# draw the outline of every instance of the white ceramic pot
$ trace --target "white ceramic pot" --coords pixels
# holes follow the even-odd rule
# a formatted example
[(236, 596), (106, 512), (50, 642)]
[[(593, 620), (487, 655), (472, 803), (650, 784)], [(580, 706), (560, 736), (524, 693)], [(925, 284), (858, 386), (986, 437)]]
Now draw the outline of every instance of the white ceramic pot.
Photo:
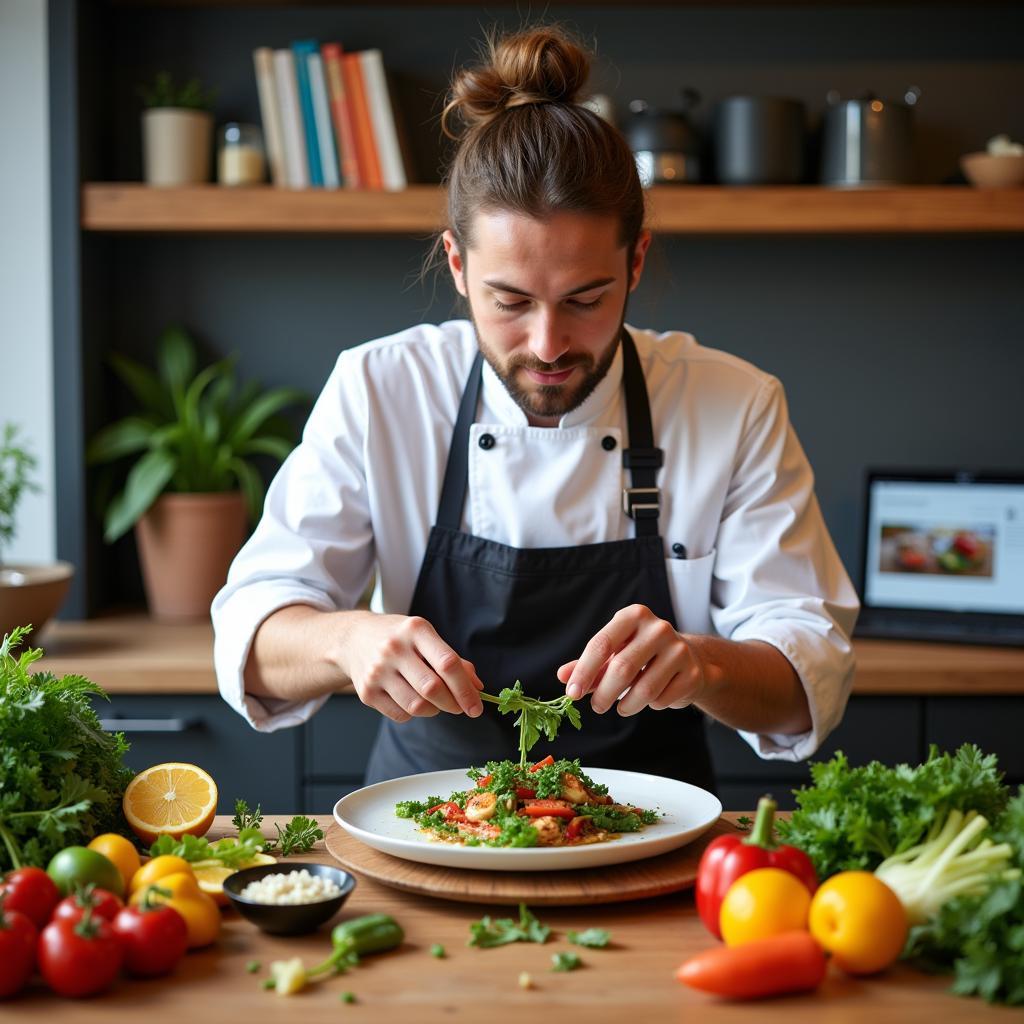
[(179, 108), (147, 108), (142, 116), (144, 180), (151, 186), (173, 187), (210, 181), (212, 147), (213, 117), (210, 112)]

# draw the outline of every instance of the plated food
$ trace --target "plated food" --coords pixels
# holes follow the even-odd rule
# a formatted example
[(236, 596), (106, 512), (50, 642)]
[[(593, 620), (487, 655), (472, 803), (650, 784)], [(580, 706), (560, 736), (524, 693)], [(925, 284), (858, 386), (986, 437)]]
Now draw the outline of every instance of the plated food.
[(581, 769), (579, 761), (558, 760), (550, 755), (528, 767), (511, 761), (487, 762), (485, 769), (471, 768), (466, 774), (469, 785), (444, 797), (432, 795), (420, 800), (400, 800), (395, 805), (396, 816), (414, 821), (420, 831), (435, 841), (472, 846), (523, 848), (581, 846), (605, 842), (656, 823), (661, 819), (660, 811), (617, 801), (609, 792), (609, 787), (594, 780)]

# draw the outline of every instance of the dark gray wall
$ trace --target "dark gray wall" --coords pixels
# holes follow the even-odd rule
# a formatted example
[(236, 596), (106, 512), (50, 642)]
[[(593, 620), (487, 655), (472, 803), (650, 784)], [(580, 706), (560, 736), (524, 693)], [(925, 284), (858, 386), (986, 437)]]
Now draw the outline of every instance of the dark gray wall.
[[(1024, 369), (1021, 335), (1024, 239), (916, 237), (705, 238), (671, 237), (660, 239), (628, 317), (639, 326), (693, 331), (703, 343), (735, 352), (779, 376), (786, 386), (793, 420), (817, 474), (819, 499), (843, 559), (853, 573), (859, 556), (861, 482), (866, 465), (974, 466), (1024, 471), (1019, 391)], [(766, 8), (552, 7), (552, 12), (596, 40), (601, 56), (594, 83), (624, 103), (636, 96), (671, 104), (685, 83), (705, 93), (704, 111), (722, 95), (749, 91), (800, 96), (819, 111), (827, 88), (899, 96), (911, 82), (922, 88), (918, 141), (924, 181), (953, 180), (958, 153), (980, 148), (997, 131), (1024, 138), (1024, 11), (1012, 6), (918, 5), (860, 8)], [(210, 354), (238, 349), (244, 374), (318, 391), (340, 348), (453, 313), (452, 293), (442, 281), (435, 296), (413, 281), (428, 244), (424, 239), (112, 237), (87, 237), (82, 257), (89, 285), (84, 301), (88, 432), (116, 412), (121, 399), (97, 366), (104, 350), (148, 355), (162, 327), (174, 320), (189, 325)], [(403, 103), (425, 179), (435, 178), (441, 151), (432, 117), (451, 64), (468, 59), (487, 17), (473, 8), (137, 9), (87, 5), (91, 42), (106, 49), (90, 55), (90, 134), (83, 141), (83, 178), (139, 178), (138, 111), (133, 87), (161, 67), (200, 75), (219, 89), (218, 120), (258, 119), (250, 51), (257, 45), (280, 46), (302, 36), (340, 39), (350, 50), (377, 45), (403, 81)], [(139, 595), (130, 541), (111, 552), (98, 549), (96, 523), (90, 527), (99, 567), (92, 606)], [(491, 10), (508, 23), (519, 20), (502, 7)]]

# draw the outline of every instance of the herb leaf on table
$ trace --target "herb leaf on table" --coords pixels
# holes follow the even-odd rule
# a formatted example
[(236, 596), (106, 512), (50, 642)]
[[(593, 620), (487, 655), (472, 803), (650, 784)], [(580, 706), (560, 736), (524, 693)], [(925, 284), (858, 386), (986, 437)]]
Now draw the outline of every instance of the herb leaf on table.
[(277, 838), (265, 841), (265, 849), (269, 851), (273, 850), (285, 857), (293, 853), (303, 853), (311, 849), (315, 842), (324, 838), (324, 834), (314, 820), (302, 815), (297, 815), (283, 829), (275, 823), (278, 834)]
[(569, 942), (589, 948), (604, 948), (608, 946), (610, 939), (610, 932), (604, 929), (596, 928), (590, 928), (580, 932), (571, 930), (566, 933)]
[(470, 938), (466, 944), (483, 948), (490, 948), (515, 942), (528, 941), (542, 944), (546, 942), (551, 930), (548, 926), (542, 924), (523, 902), (519, 906), (520, 913), (518, 922), (510, 918), (493, 919), (488, 915), (470, 924)]

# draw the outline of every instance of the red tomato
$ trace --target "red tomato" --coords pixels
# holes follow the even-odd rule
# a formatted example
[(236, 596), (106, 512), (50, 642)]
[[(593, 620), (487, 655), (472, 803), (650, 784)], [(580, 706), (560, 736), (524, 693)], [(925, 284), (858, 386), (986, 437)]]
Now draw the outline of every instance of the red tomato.
[(120, 941), (114, 933), (111, 923), (102, 918), (94, 918), (90, 908), (79, 921), (56, 920), (47, 925), (39, 937), (37, 952), (39, 971), (49, 987), (59, 995), (74, 997), (91, 995), (108, 988), (119, 972), (124, 955)]
[(457, 822), (464, 822), (467, 820), (464, 812), (454, 801), (448, 801), (428, 809), (427, 813), (431, 814), (437, 811), (441, 811), (444, 815), (446, 822), (450, 823)]
[(81, 919), (87, 907), (92, 907), (93, 917), (101, 917), (112, 922), (124, 905), (120, 898), (107, 890), (98, 887), (86, 886), (80, 888), (76, 893), (61, 900), (53, 911), (52, 920), (68, 920), (74, 923)]
[(38, 929), (42, 929), (48, 922), (54, 908), (61, 898), (59, 889), (47, 873), (39, 867), (24, 867), (11, 871), (0, 885), (0, 891), (7, 893), (5, 905), (8, 910), (17, 910), (26, 915)]
[(570, 819), (576, 816), (576, 811), (571, 804), (555, 799), (538, 799), (531, 800), (521, 809), (520, 813), (533, 817), (548, 816), (564, 817)]
[(7, 908), (5, 896), (0, 895), (0, 999), (18, 993), (27, 983), (34, 969), (37, 929), (28, 915), (18, 910)]
[(124, 950), (124, 966), (127, 971), (138, 976), (152, 977), (166, 974), (173, 970), (185, 953), (188, 945), (188, 932), (186, 922), (180, 913), (171, 906), (145, 903), (136, 906), (126, 907), (118, 913), (113, 922), (113, 930)]

